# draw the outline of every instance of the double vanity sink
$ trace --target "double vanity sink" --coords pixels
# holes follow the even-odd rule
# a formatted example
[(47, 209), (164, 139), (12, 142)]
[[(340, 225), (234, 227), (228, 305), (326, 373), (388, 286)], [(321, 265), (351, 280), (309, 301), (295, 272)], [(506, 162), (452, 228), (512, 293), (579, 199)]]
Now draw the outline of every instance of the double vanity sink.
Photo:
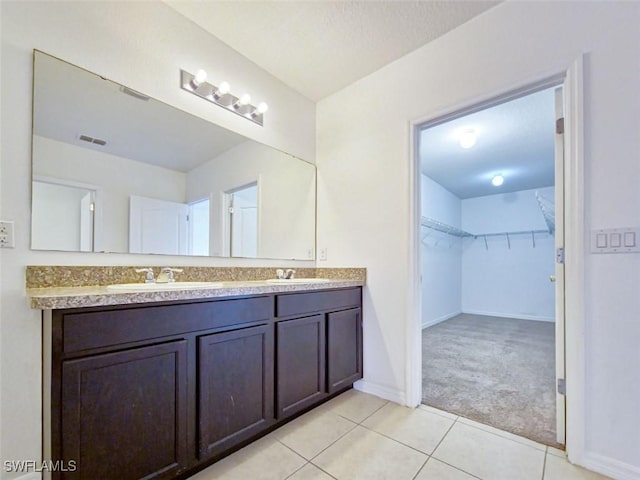
[[(362, 291), (365, 269), (344, 269), (338, 272), (324, 269), (328, 278), (321, 278), (321, 269), (304, 272), (300, 278), (286, 279), (265, 278), (274, 272), (252, 268), (239, 269), (185, 268), (181, 276), (187, 280), (162, 283), (134, 283), (140, 274), (124, 267), (64, 268), (56, 285), (42, 285), (54, 276), (50, 267), (35, 267), (27, 271), (28, 293), (33, 308), (43, 309), (43, 377), (44, 445), (43, 458), (77, 466), (74, 472), (52, 472), (52, 480), (93, 478), (172, 479), (185, 478), (341, 392), (362, 377)], [(102, 285), (83, 284), (83, 280), (102, 280)]]

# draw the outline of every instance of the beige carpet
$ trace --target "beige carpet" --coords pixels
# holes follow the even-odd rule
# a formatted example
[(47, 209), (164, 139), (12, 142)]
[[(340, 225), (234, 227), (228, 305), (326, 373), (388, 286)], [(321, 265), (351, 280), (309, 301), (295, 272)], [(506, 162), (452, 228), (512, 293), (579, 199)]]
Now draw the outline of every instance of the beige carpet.
[(555, 419), (555, 327), (554, 323), (465, 314), (461, 315), (423, 330), (423, 403), (549, 445), (556, 446)]

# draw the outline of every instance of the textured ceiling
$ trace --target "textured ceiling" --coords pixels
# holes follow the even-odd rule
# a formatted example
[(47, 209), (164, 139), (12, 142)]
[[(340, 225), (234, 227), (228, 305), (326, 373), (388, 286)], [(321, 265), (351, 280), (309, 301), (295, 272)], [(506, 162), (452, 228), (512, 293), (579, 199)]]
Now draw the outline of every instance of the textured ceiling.
[[(457, 196), (462, 199), (550, 186), (554, 184), (554, 150), (555, 132), (554, 87), (423, 130), (420, 135), (419, 152), (422, 172)], [(470, 127), (477, 132), (477, 142), (472, 148), (462, 149), (459, 143), (459, 132)], [(505, 182), (499, 187), (492, 186), (491, 181), (495, 174), (502, 174)]]
[(339, 90), (466, 22), (500, 2), (479, 0), (417, 1), (219, 1), (164, 0), (167, 4), (308, 98), (317, 101)]

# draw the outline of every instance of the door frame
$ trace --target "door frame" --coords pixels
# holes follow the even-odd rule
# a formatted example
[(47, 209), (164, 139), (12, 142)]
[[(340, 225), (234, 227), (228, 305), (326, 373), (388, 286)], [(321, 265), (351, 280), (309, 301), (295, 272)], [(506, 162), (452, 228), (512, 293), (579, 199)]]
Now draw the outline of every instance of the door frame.
[(584, 161), (583, 90), (584, 60), (582, 54), (570, 64), (561, 69), (535, 77), (531, 77), (521, 82), (449, 107), (442, 111), (409, 122), (410, 141), (409, 174), (409, 220), (410, 228), (408, 256), (408, 267), (410, 282), (407, 293), (408, 317), (406, 332), (405, 404), (414, 408), (421, 403), (422, 378), (421, 323), (422, 301), (421, 297), (420, 204), (420, 164), (418, 154), (418, 131), (421, 126), (438, 123), (483, 109), (543, 88), (562, 84), (564, 93), (565, 135), (564, 182), (565, 254), (565, 356), (566, 388), (566, 449), (570, 462), (582, 463), (584, 455), (584, 425), (585, 421), (584, 400), (585, 389), (584, 346), (584, 242), (585, 228), (584, 205)]

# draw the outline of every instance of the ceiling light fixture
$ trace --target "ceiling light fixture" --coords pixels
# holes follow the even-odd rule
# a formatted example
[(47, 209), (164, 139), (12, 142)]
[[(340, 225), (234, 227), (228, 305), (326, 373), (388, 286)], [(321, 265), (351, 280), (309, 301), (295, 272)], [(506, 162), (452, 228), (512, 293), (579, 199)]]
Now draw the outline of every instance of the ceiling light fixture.
[(477, 134), (475, 130), (470, 128), (467, 128), (462, 131), (459, 136), (459, 143), (462, 148), (466, 149), (470, 149), (475, 145), (477, 138)]
[(204, 70), (200, 70), (194, 75), (181, 69), (181, 88), (186, 91), (235, 113), (256, 123), (263, 127), (264, 114), (268, 109), (267, 103), (260, 102), (257, 107), (251, 104), (251, 99), (250, 95), (246, 93), (239, 97), (234, 96), (230, 91), (230, 85), (226, 82), (222, 82), (217, 86), (206, 82), (207, 75)]
[(500, 174), (498, 174), (493, 176), (492, 181), (491, 181), (493, 185), (497, 187), (502, 185), (504, 182), (504, 177)]

